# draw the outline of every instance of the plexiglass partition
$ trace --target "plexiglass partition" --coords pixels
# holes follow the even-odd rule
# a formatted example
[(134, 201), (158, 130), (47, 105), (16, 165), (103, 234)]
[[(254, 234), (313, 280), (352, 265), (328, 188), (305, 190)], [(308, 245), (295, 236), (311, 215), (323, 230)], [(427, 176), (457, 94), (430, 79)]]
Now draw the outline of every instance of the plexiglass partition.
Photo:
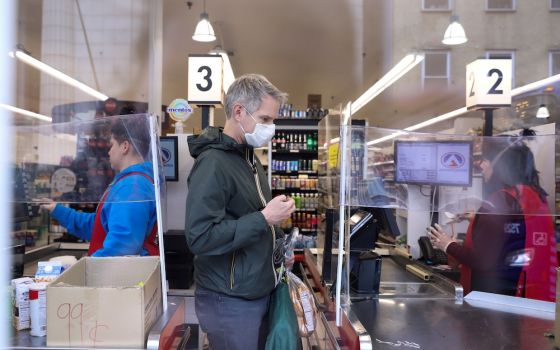
[[(157, 150), (158, 136), (151, 133), (151, 117), (145, 113), (137, 115), (117, 116), (85, 121), (77, 121), (55, 124), (46, 124), (34, 126), (13, 126), (15, 141), (12, 163), (13, 171), (20, 176), (14, 177), (25, 183), (25, 191), (14, 191), (14, 202), (26, 202), (30, 203), (39, 198), (49, 198), (54, 200), (83, 206), (98, 202), (118, 171), (115, 166), (123, 168), (118, 158), (111, 158), (111, 137), (130, 140), (134, 152), (139, 155), (138, 160), (148, 168), (152, 177), (154, 176), (152, 146), (154, 142)], [(153, 192), (148, 199), (136, 194), (131, 196), (135, 201), (156, 200)], [(155, 163), (161, 168), (160, 156), (156, 154)], [(138, 192), (137, 188), (130, 188), (131, 192)]]
[[(14, 240), (22, 240), (31, 249), (54, 242), (67, 229), (70, 234), (81, 234), (81, 229), (73, 226), (64, 228), (38, 208), (40, 204), (52, 201), (80, 212), (92, 213), (83, 221), (92, 222), (99, 202), (121, 208), (122, 216), (105, 218), (107, 220), (117, 220), (123, 232), (128, 232), (125, 226), (137, 222), (131, 217), (157, 212), (156, 218), (151, 217), (150, 222), (144, 224), (151, 231), (157, 219), (158, 233), (153, 242), (163, 249), (161, 201), (165, 194), (161, 159), (156, 131), (155, 117), (145, 114), (138, 114), (64, 123), (58, 123), (33, 126), (17, 126), (13, 128), (15, 142), (12, 154), (11, 170), (13, 174), (13, 214)], [(165, 282), (164, 268), (162, 277)]]
[[(560, 140), (557, 135), (539, 131), (516, 130), (489, 137), (462, 135), (416, 133), (371, 127), (349, 125), (341, 127), (342, 150), (341, 160), (346, 158), (347, 164), (340, 180), (346, 194), (339, 199), (342, 207), (368, 207), (384, 216), (394, 216), (397, 225), (383, 234), (393, 235), (395, 244), (402, 243), (414, 258), (420, 258), (419, 237), (427, 236), (435, 248), (446, 249), (462, 273), (461, 281), (467, 293), (470, 289), (551, 301), (555, 300), (557, 256), (556, 251), (556, 180), (555, 151)], [(427, 227), (439, 224), (437, 232), (427, 235)]]

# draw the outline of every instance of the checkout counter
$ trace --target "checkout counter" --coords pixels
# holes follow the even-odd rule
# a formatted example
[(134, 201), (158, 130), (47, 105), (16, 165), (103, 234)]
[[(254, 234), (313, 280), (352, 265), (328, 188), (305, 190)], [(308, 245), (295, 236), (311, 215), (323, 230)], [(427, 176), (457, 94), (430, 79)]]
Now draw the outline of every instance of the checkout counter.
[(343, 308), (341, 328), (334, 323), (334, 304), (330, 298), (330, 290), (322, 284), (317, 262), (317, 255), (306, 249), (300, 267), (305, 281), (315, 292), (316, 301), (319, 306), (318, 331), (308, 340), (308, 345), (324, 349), (392, 349), (396, 348), (430, 349), (554, 349), (553, 339), (545, 335), (552, 332), (554, 325), (554, 304), (550, 303), (483, 293), (471, 293), (464, 298), (461, 285), (443, 276), (426, 265), (395, 253), (382, 257), (381, 280), (378, 294), (350, 294), (350, 303)]

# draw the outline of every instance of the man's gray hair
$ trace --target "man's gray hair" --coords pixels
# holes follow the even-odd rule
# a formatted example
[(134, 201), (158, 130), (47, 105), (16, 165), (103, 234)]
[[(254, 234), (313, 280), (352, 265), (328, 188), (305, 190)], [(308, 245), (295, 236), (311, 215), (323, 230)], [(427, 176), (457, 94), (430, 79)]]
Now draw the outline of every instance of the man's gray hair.
[(241, 104), (251, 113), (259, 109), (263, 98), (267, 96), (271, 96), (281, 104), (285, 103), (287, 98), (287, 94), (281, 91), (266, 79), (263, 75), (255, 74), (247, 74), (236, 79), (228, 89), (225, 100), (225, 108), (226, 118), (229, 119), (233, 114), (233, 106), (237, 103)]

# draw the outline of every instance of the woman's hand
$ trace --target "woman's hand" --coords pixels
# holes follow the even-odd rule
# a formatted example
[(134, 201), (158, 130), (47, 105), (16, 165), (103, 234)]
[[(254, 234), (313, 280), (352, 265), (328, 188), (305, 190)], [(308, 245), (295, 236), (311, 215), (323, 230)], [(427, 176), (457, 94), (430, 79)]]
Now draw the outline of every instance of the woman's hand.
[(446, 252), (447, 247), (453, 242), (457, 242), (456, 241), (455, 237), (450, 236), (444, 232), (442, 227), (437, 223), (432, 227), (428, 227), (428, 235), (434, 247), (443, 251)]
[(57, 203), (52, 200), (53, 199), (45, 198), (41, 198), (34, 200), (34, 202), (38, 202), (39, 205), (41, 210), (44, 211), (52, 212), (55, 208), (57, 204)]

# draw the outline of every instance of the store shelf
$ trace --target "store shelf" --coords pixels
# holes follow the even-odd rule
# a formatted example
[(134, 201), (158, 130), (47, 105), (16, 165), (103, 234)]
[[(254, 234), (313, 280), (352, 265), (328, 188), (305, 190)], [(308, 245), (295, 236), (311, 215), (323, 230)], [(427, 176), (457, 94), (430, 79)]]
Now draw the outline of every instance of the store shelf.
[(312, 155), (316, 156), (317, 155), (317, 151), (315, 150), (295, 150), (277, 149), (273, 149), (272, 152), (274, 154), (289, 154), (308, 155)]
[(276, 188), (271, 189), (274, 193), (274, 191), (279, 192), (289, 192), (308, 193), (317, 193), (317, 190), (315, 189), (309, 189), (291, 188), (286, 188), (282, 189)]
[(319, 174), (315, 171), (310, 171), (302, 170), (300, 171), (272, 171), (272, 175), (296, 175), (301, 174), (315, 175)]

